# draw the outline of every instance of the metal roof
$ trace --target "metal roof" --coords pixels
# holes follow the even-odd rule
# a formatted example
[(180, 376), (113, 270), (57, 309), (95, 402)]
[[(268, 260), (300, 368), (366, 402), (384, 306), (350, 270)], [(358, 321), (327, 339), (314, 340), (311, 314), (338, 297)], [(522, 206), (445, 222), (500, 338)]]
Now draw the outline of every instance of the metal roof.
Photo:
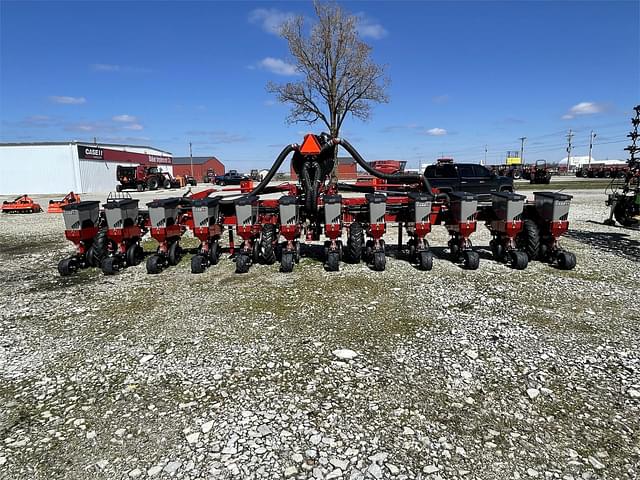
[(96, 143), (92, 142), (72, 141), (67, 142), (32, 142), (10, 143), (0, 143), (0, 147), (5, 146), (46, 146), (69, 145), (74, 145), (93, 146), (134, 148), (154, 150), (171, 156), (173, 153), (162, 150), (155, 147), (139, 145), (116, 144), (110, 143), (104, 143), (100, 142)]
[[(216, 156), (211, 156), (197, 157), (193, 156), (193, 164), (199, 165), (205, 163), (210, 160), (219, 161)], [(173, 157), (173, 165), (189, 165), (191, 162), (191, 157)]]

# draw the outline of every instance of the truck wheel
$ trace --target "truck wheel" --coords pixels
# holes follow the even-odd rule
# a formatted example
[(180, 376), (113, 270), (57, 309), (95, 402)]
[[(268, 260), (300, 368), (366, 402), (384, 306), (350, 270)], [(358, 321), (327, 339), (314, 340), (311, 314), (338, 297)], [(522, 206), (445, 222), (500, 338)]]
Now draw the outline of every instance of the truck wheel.
[(523, 251), (527, 254), (529, 261), (537, 259), (539, 255), (540, 247), (540, 235), (538, 227), (534, 221), (530, 219), (525, 219), (523, 222), (523, 227), (521, 232), (516, 237), (516, 245), (517, 249)]

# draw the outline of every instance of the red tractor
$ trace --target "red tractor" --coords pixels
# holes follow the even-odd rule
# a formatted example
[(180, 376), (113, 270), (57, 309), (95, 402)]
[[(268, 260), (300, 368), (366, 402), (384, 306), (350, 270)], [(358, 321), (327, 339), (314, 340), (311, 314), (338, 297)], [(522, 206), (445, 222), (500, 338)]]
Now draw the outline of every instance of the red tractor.
[(167, 189), (180, 187), (180, 183), (168, 172), (162, 172), (155, 166), (147, 166), (142, 165), (138, 166), (117, 166), (116, 175), (117, 180), (120, 184), (116, 186), (116, 191), (120, 192), (127, 189), (134, 189), (140, 192), (146, 190), (156, 190), (161, 187)]

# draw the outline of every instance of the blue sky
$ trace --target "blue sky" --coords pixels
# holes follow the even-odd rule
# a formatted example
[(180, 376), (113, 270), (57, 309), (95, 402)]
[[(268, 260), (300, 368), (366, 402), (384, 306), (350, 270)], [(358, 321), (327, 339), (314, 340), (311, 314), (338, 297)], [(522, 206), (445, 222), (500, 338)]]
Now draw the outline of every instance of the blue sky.
[[(266, 82), (296, 80), (285, 42), (274, 33), (280, 21), (296, 13), (312, 19), (312, 5), (307, 2), (11, 2), (1, 1), (0, 141), (89, 140), (152, 145), (179, 155), (188, 154), (188, 142), (193, 141), (194, 155), (216, 155), (229, 166), (241, 168), (267, 167), (284, 144), (300, 141), (303, 132), (323, 128), (284, 124), (288, 108), (275, 102), (265, 89)], [(574, 155), (586, 154), (590, 128), (596, 131), (595, 158), (624, 158), (631, 108), (640, 101), (640, 1), (498, 2), (340, 2), (343, 7), (360, 17), (360, 35), (372, 46), (374, 59), (386, 65), (391, 80), (390, 103), (376, 106), (369, 122), (347, 119), (342, 132), (368, 159), (405, 159), (414, 167), (445, 153), (463, 161), (480, 161), (487, 144), (489, 163), (503, 162), (506, 150), (520, 149), (519, 137), (526, 136), (525, 158), (557, 161), (565, 154), (565, 134), (574, 129)]]

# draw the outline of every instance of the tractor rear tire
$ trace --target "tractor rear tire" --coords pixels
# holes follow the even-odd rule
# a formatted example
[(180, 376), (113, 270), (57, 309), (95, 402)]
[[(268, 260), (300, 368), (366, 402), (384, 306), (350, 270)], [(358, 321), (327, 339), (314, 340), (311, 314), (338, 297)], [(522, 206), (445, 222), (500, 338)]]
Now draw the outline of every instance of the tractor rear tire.
[(262, 234), (260, 242), (261, 257), (263, 262), (268, 265), (275, 264), (276, 258), (274, 247), (274, 243), (276, 239), (276, 232), (275, 225), (271, 224), (265, 224), (262, 229)]
[(339, 269), (340, 255), (338, 251), (330, 251), (327, 255), (327, 271), (337, 272)]
[(294, 264), (295, 260), (294, 259), (295, 253), (291, 251), (283, 251), (281, 261), (281, 266), (280, 271), (284, 273), (289, 273), (293, 271)]
[(352, 263), (359, 263), (362, 258), (362, 253), (364, 241), (364, 230), (361, 223), (357, 222), (353, 222), (349, 229), (345, 258)]
[(78, 265), (76, 259), (72, 257), (61, 260), (58, 264), (58, 270), (61, 276), (68, 276), (74, 273), (78, 270)]
[(524, 251), (528, 255), (528, 261), (535, 260), (539, 257), (540, 249), (540, 233), (537, 225), (532, 219), (527, 219), (523, 221), (523, 227), (520, 233), (516, 237), (516, 246), (518, 250)]
[(163, 188), (166, 189), (171, 189), (171, 182), (168, 180), (164, 180), (163, 184)]
[(480, 260), (479, 254), (477, 252), (469, 250), (463, 251), (464, 267), (468, 270), (476, 270), (479, 268)]
[(570, 252), (566, 251), (560, 251), (557, 255), (558, 267), (563, 270), (572, 270), (576, 265), (576, 258), (574, 254)]
[(519, 270), (523, 270), (527, 268), (528, 264), (528, 257), (525, 252), (517, 251), (513, 251), (510, 253), (511, 257), (511, 265), (513, 269)]
[(120, 269), (120, 264), (117, 258), (112, 256), (105, 258), (102, 262), (101, 267), (103, 274), (108, 275), (113, 275), (117, 273)]
[(128, 266), (135, 266), (139, 265), (142, 260), (144, 254), (143, 250), (141, 246), (137, 244), (132, 244), (127, 248), (126, 255), (126, 262)]
[(152, 177), (147, 180), (147, 187), (148, 189), (153, 191), (158, 189), (159, 183), (158, 179), (156, 177)]
[(90, 245), (85, 253), (85, 262), (87, 267), (93, 267), (98, 266), (94, 264), (94, 249), (93, 245), (94, 244)]
[(147, 258), (146, 265), (146, 269), (148, 274), (157, 274), (161, 272), (163, 265), (160, 256), (155, 253)]
[(422, 251), (418, 253), (419, 264), (420, 270), (428, 271), (432, 270), (433, 266), (433, 252), (426, 250), (428, 251)]
[(204, 272), (206, 268), (206, 260), (204, 256), (200, 254), (192, 256), (191, 263), (191, 272), (194, 274), (199, 274)]
[(381, 251), (375, 251), (373, 254), (373, 266), (375, 271), (384, 271), (386, 266), (386, 257), (384, 252), (383, 250)]
[(209, 248), (209, 261), (210, 265), (215, 265), (219, 262), (220, 254), (220, 250), (219, 241), (217, 240), (213, 240), (210, 245)]
[(182, 255), (182, 250), (180, 246), (178, 241), (173, 241), (168, 250), (168, 259), (169, 265), (173, 266), (178, 265), (181, 259)]
[(236, 258), (236, 268), (235, 272), (238, 274), (243, 274), (248, 272), (251, 262), (249, 255), (245, 253), (239, 253)]

